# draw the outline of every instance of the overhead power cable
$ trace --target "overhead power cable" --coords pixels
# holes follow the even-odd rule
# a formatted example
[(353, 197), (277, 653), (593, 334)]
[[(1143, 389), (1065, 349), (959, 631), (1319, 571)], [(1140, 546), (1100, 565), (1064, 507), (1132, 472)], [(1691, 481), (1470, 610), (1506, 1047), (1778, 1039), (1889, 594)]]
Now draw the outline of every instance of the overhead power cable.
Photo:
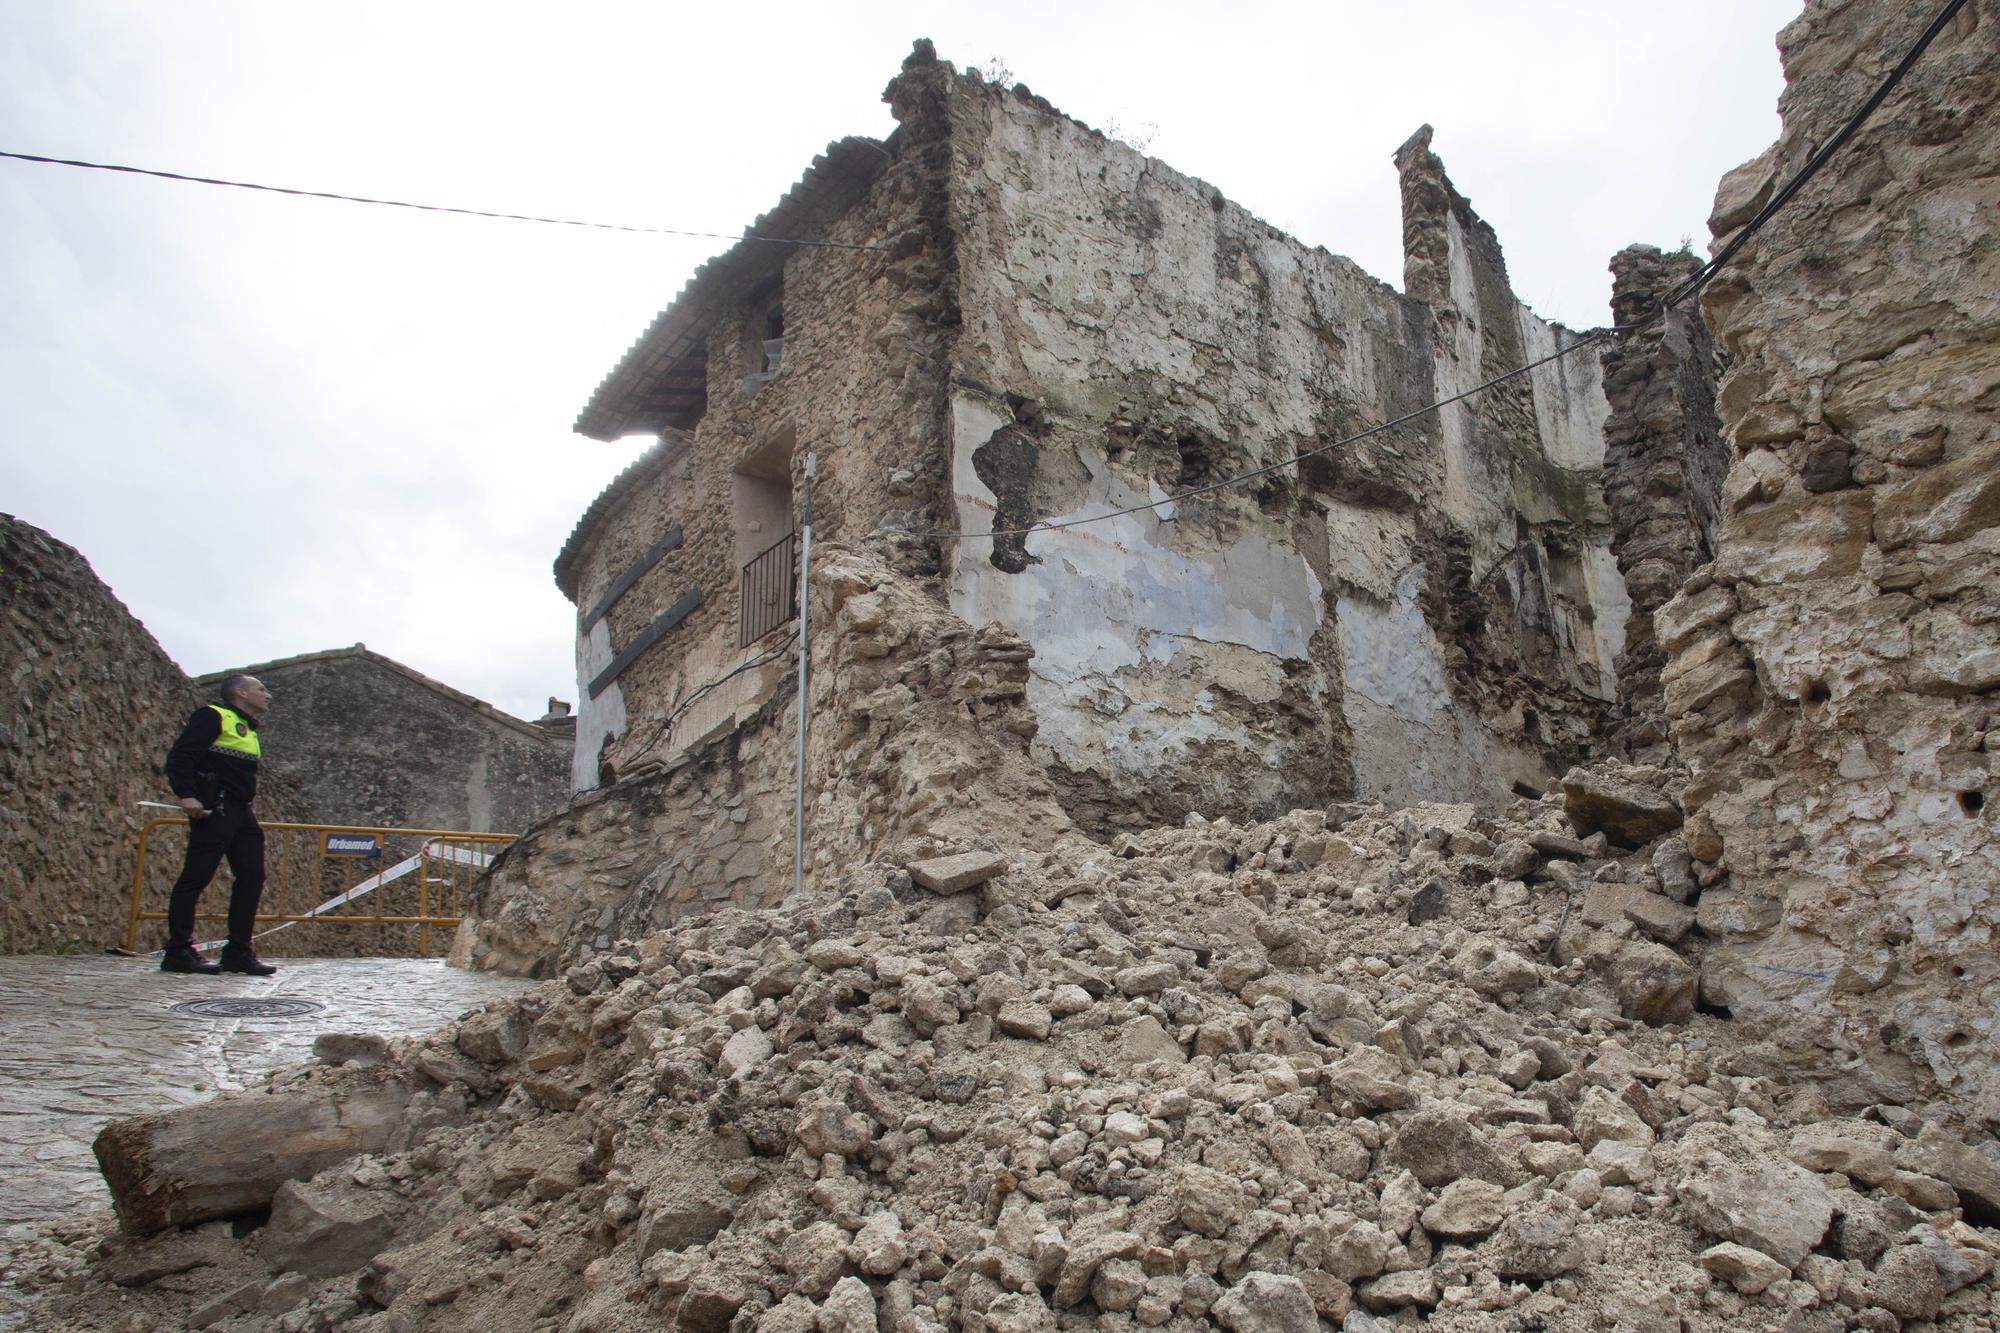
[(1461, 402), (1614, 336), (1639, 332), (1662, 321), (1669, 310), (1690, 298), (1713, 279), (1750, 238), (1765, 226), (1868, 120), (1952, 17), (1962, 8), (1966, 0), (1949, 0), (1901, 60), (1843, 126), (1769, 201), (1716, 255), (1668, 292), (1645, 318), (1592, 331), (1575, 342), (1428, 405), (1344, 437), (1248, 471), (1153, 500), (1082, 517), (1015, 528), (980, 531), (924, 531), (903, 534), (914, 539), (933, 540), (1016, 537), (1089, 525), (1173, 504), (1251, 481), (1408, 423), (1441, 408)]
[(861, 250), (876, 250), (876, 245), (743, 234), (739, 235), (665, 227), (633, 225), (476, 209), (280, 186), (187, 174), (157, 169), (52, 157), (0, 150), (0, 158), (34, 163), (136, 175), (180, 182), (225, 187), (299, 197), (414, 210), (425, 212), (643, 234), (652, 234), (737, 241), (746, 240), (804, 247)]

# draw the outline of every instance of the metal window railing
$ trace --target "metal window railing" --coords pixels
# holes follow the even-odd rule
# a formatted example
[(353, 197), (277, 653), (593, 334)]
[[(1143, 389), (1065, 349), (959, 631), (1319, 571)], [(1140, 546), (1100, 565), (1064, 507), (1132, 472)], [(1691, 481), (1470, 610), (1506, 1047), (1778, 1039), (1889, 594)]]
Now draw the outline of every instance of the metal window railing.
[(751, 559), (742, 568), (740, 585), (739, 646), (747, 646), (797, 616), (796, 559), (796, 533), (788, 532), (773, 545)]

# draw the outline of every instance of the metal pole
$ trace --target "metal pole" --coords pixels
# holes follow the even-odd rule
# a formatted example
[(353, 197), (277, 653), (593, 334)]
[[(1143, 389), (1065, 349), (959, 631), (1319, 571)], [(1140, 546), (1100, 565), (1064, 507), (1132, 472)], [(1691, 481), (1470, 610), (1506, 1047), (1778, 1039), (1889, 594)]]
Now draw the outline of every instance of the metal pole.
[(797, 675), (798, 728), (795, 803), (794, 897), (802, 896), (804, 848), (804, 823), (808, 661), (808, 586), (812, 522), (811, 490), (816, 468), (815, 455), (809, 451), (804, 461), (804, 472), (799, 579), (798, 585), (799, 655)]

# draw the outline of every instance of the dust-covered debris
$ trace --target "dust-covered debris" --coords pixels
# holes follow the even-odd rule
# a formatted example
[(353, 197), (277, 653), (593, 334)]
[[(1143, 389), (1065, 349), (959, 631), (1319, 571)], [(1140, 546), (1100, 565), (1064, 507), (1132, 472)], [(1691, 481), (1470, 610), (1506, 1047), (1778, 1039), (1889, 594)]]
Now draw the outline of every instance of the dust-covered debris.
[(1952, 1182), (1992, 1179), (1985, 1152), (1896, 1107), (1835, 1107), (1813, 1086), (1764, 1078), (1757, 1049), (1720, 1018), (1655, 1002), (1683, 956), (1640, 930), (1628, 909), (1648, 898), (1675, 907), (1674, 856), (1578, 837), (1558, 793), (1487, 819), (1465, 806), (1349, 807), (1246, 826), (1191, 816), (1184, 826), (988, 857), (1004, 868), (973, 891), (973, 917), (940, 917), (907, 863), (982, 850), (923, 841), (785, 912), (721, 911), (615, 947), (520, 998), (393, 1048), (377, 1068), (305, 1067), (250, 1095), (286, 1104), (362, 1078), (408, 1089), (408, 1149), (356, 1157), (279, 1190), (267, 1224), (234, 1237), (225, 1222), (148, 1238), (80, 1232), (39, 1242), (46, 1326), (391, 1330), (1230, 1328), (1382, 1327), (1420, 1318), (1441, 1328), (1693, 1328), (1990, 1327), (1993, 1216)]

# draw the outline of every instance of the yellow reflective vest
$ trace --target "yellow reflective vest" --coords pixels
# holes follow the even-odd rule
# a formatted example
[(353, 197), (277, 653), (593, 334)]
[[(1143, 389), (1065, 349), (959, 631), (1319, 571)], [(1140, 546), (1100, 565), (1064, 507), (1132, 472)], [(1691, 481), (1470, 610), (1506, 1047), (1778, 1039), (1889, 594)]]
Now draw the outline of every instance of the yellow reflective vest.
[(221, 722), (219, 734), (209, 748), (256, 762), (260, 759), (261, 749), (257, 730), (233, 710), (221, 705), (211, 704), (210, 708), (218, 714)]

